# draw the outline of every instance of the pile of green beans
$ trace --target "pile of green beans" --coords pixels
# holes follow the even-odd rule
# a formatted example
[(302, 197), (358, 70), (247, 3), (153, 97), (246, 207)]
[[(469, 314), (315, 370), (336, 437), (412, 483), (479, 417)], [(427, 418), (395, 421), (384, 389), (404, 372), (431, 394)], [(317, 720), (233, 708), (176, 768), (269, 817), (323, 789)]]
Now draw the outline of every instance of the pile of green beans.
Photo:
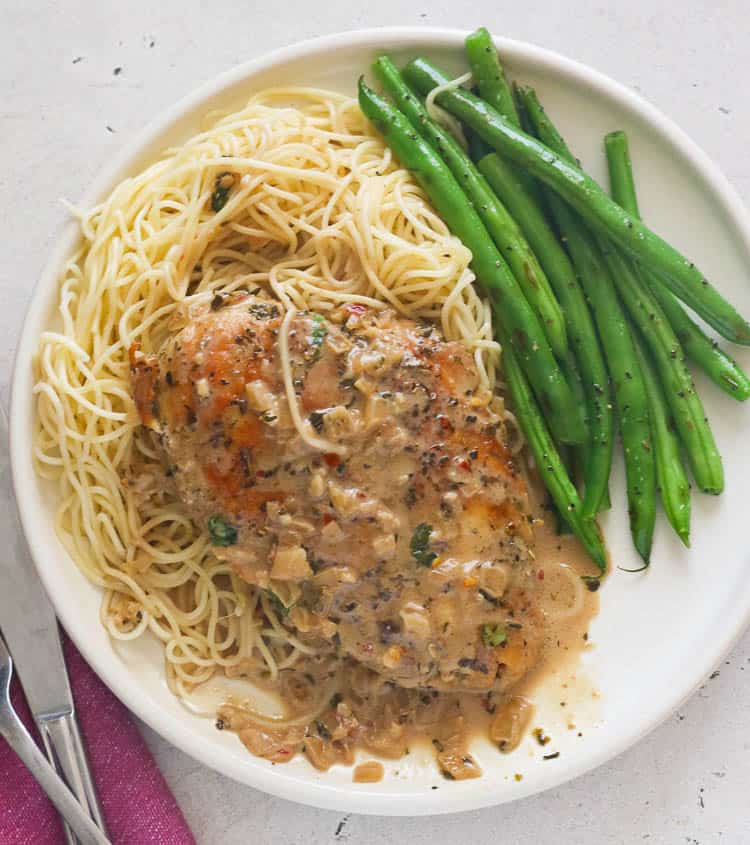
[[(503, 369), (514, 411), (559, 518), (577, 536), (602, 573), (607, 569), (606, 551), (595, 517), (609, 505), (609, 481), (616, 426), (623, 443), (631, 535), (645, 566), (650, 560), (658, 492), (668, 521), (686, 546), (690, 535), (690, 489), (686, 464), (702, 492), (720, 494), (724, 483), (721, 458), (686, 361), (690, 360), (724, 391), (739, 400), (750, 398), (750, 378), (686, 312), (683, 302), (729, 341), (750, 346), (750, 326), (689, 260), (641, 223), (627, 141), (623, 131), (609, 133), (605, 140), (612, 198), (582, 169), (532, 90), (510, 84), (488, 30), (480, 28), (465, 40), (476, 94), (455, 85), (440, 90), (435, 101), (460, 121), (469, 139), (469, 153), (431, 114), (421, 98), (451, 80), (427, 59), (418, 56), (400, 71), (386, 55), (376, 59), (374, 71), (390, 101), (359, 81), (359, 105), (405, 167), (411, 171), (445, 222), (472, 253), (472, 267), (493, 308), (496, 335), (503, 346)], [(581, 468), (576, 484), (571, 467)]]

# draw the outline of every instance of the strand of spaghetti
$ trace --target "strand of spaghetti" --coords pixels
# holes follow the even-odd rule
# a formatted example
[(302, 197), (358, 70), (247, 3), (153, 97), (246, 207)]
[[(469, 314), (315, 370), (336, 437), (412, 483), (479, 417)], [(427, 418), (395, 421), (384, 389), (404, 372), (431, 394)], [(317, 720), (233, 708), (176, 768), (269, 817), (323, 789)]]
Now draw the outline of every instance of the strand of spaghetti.
[(274, 681), (278, 678), (279, 671), (277, 662), (273, 655), (269, 646), (259, 632), (258, 632), (253, 641), (253, 644), (260, 654), (268, 670), (271, 680)]
[(428, 94), (425, 100), (425, 107), (430, 118), (445, 128), (460, 143), (464, 150), (468, 150), (468, 145), (460, 123), (456, 118), (438, 105), (435, 100), (443, 92), (460, 87), (472, 79), (471, 71), (433, 88)]
[(258, 723), (266, 726), (283, 725), (286, 727), (290, 727), (307, 724), (313, 721), (328, 705), (331, 696), (335, 691), (340, 680), (335, 676), (333, 680), (324, 686), (316, 704), (303, 714), (293, 718), (277, 717), (269, 716), (258, 711), (250, 705), (245, 708), (250, 712)]
[(338, 185), (335, 177), (326, 173), (288, 165), (283, 165), (255, 158), (224, 157), (218, 157), (189, 162), (175, 169), (174, 176), (179, 176), (183, 173), (195, 173), (197, 167), (203, 172), (219, 167), (223, 169), (234, 168), (241, 171), (271, 173), (295, 177), (301, 181), (318, 185), (333, 190)]
[(279, 334), (279, 352), (285, 391), (292, 419), (295, 426), (301, 438), (312, 448), (327, 453), (334, 453), (342, 456), (347, 454), (348, 450), (345, 446), (331, 442), (312, 433), (312, 427), (308, 421), (302, 419), (300, 413), (292, 376), (289, 352), (289, 330), (291, 322), (297, 312), (295, 308), (291, 307), (287, 309), (281, 324)]
[(40, 345), (51, 345), (58, 344), (68, 350), (78, 360), (86, 361), (90, 360), (90, 356), (74, 339), (59, 332), (45, 331), (40, 336)]

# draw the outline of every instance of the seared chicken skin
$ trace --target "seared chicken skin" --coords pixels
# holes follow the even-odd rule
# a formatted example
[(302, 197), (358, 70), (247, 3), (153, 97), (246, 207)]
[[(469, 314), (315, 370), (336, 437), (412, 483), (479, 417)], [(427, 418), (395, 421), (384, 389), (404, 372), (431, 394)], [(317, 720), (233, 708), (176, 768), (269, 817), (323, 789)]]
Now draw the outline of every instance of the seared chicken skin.
[(189, 512), (209, 533), (218, 557), (228, 560), (243, 579), (269, 591), (285, 625), (306, 641), (351, 658), (400, 686), (476, 692), (508, 689), (535, 662), (541, 644), (540, 621), (534, 607), (535, 582), (527, 491), (504, 441), (504, 423), (491, 406), (491, 392), (481, 387), (472, 355), (459, 343), (444, 341), (434, 327), (357, 305), (347, 305), (327, 317), (303, 311), (287, 317), (280, 303), (247, 294), (232, 294), (186, 308), (176, 315), (172, 334), (155, 356), (131, 350), (134, 398), (143, 423), (157, 432), (168, 473)]

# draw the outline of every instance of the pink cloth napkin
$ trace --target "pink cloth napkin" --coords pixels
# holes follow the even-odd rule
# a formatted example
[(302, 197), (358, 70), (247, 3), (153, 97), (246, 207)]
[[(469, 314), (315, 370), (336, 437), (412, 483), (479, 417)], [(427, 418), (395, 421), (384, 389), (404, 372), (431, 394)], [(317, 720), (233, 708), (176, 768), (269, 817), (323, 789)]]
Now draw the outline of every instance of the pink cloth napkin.
[[(64, 649), (78, 717), (111, 840), (116, 845), (196, 845), (185, 819), (128, 711), (111, 693), (93, 672), (69, 640), (64, 637)], [(65, 841), (59, 816), (40, 788), (6, 743), (0, 737), (0, 845), (59, 845)], [(33, 721), (19, 684), (14, 680), (11, 696), (15, 709), (28, 728), (32, 729)]]

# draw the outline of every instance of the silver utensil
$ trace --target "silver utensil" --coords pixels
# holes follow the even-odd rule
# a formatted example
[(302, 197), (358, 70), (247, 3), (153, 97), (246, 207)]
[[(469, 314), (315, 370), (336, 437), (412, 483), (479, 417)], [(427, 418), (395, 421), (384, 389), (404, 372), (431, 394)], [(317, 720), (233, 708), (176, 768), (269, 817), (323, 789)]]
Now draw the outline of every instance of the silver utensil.
[(10, 698), (10, 682), (14, 664), (0, 636), (0, 733), (33, 775), (74, 833), (78, 841), (84, 845), (109, 845), (109, 841), (80, 805), (73, 794), (47, 761), (13, 709)]
[[(0, 536), (4, 544), (0, 562), (0, 629), (13, 658), (27, 700), (41, 735), (45, 752), (55, 770), (101, 830), (106, 829), (78, 727), (55, 615), (30, 557), (17, 512), (10, 468), (8, 423), (4, 408), (0, 404)], [(70, 830), (66, 829), (67, 843), (75, 845), (75, 839)]]

